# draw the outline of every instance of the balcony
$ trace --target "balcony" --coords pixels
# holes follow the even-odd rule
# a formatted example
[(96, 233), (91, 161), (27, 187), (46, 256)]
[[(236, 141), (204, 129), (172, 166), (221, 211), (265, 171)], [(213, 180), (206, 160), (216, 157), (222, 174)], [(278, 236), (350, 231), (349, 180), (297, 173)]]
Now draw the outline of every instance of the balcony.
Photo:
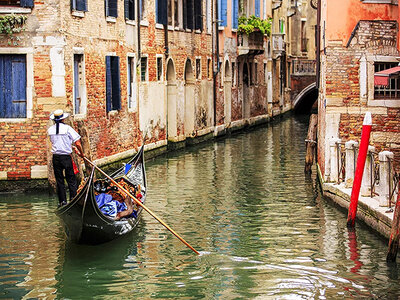
[(244, 55), (255, 55), (262, 54), (264, 51), (264, 35), (259, 31), (254, 31), (248, 35), (246, 34), (238, 34), (238, 54), (239, 56)]
[(284, 41), (284, 34), (280, 33), (273, 33), (272, 36), (272, 42), (273, 58), (276, 58), (282, 55), (283, 51), (284, 53), (286, 49), (286, 45)]
[(316, 61), (314, 60), (298, 59), (294, 59), (292, 62), (292, 75), (302, 76), (309, 75), (316, 75)]

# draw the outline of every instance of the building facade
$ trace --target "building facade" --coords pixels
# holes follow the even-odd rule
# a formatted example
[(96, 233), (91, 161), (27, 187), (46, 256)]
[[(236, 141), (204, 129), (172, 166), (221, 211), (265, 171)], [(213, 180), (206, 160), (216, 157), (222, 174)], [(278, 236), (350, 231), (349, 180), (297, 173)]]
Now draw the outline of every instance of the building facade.
[(318, 130), (318, 163), (324, 180), (328, 180), (334, 175), (330, 172), (336, 167), (331, 165), (329, 155), (331, 141), (339, 140), (343, 143), (350, 140), (359, 141), (361, 137), (361, 130), (364, 117), (367, 111), (371, 112), (373, 125), (370, 142), (375, 148), (377, 153), (384, 150), (388, 150), (394, 153), (395, 161), (399, 162), (400, 150), (400, 107), (399, 80), (398, 76), (391, 79), (388, 87), (374, 86), (374, 74), (379, 71), (399, 65), (399, 54), (398, 5), (397, 1), (384, 0), (342, 0), (338, 1), (322, 0), (321, 4), (321, 37), (320, 41), (321, 49), (321, 71), (318, 108), (319, 121)]
[[(297, 79), (295, 86), (290, 80), (295, 58), (313, 59), (313, 41), (304, 42), (306, 35), (313, 37), (312, 24), (315, 19), (307, 1), (235, 0), (104, 0), (41, 1), (27, 0), (8, 0), (0, 5), (0, 19), (10, 19), (10, 30), (1, 32), (0, 49), (0, 180), (41, 179), (50, 176), (48, 165), (51, 156), (46, 132), (50, 125), (49, 114), (59, 107), (70, 113), (69, 123), (81, 134), (86, 154), (101, 165), (132, 156), (146, 134), (147, 148), (179, 147), (199, 137), (226, 131), (278, 115), (292, 108), (294, 96), (302, 90), (305, 81)], [(240, 16), (248, 18), (254, 15), (262, 20), (272, 19), (271, 34), (241, 34), (238, 30)], [(295, 26), (303, 26), (302, 35), (296, 34)]]

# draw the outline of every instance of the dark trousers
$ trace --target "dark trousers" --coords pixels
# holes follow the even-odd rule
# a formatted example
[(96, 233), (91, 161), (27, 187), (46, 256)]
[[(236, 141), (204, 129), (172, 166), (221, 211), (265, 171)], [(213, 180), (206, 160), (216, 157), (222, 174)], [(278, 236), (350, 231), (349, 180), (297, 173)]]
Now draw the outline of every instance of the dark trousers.
[[(72, 163), (72, 159), (71, 155), (59, 155), (53, 154), (53, 165), (56, 182), (56, 186), (59, 203), (66, 202), (66, 193), (64, 180), (66, 180), (68, 184), (70, 199), (71, 201), (77, 193), (77, 181), (74, 172)], [(65, 169), (65, 179), (63, 172)]]

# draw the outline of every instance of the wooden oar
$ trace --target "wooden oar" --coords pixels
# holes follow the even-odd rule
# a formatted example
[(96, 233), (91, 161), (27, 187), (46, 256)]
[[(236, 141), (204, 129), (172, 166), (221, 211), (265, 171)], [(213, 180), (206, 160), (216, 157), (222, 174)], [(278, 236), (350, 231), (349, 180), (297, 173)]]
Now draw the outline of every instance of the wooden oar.
[(145, 210), (160, 223), (166, 228), (181, 241), (188, 247), (198, 255), (200, 255), (200, 253), (196, 250), (188, 243), (181, 237), (171, 228), (157, 216), (148, 208), (137, 199), (131, 193), (125, 189), (108, 175), (103, 171), (96, 165), (84, 156), (81, 156), (84, 160), (88, 162), (93, 166), (101, 173), (109, 179), (115, 185), (121, 190), (134, 200), (136, 204), (140, 206)]

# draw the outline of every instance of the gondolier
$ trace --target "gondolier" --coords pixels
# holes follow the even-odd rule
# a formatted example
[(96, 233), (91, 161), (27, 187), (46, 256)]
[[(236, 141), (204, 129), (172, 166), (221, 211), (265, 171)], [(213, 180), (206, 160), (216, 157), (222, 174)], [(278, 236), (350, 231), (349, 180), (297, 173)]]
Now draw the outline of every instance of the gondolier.
[[(63, 123), (63, 120), (67, 118), (69, 114), (60, 109), (56, 110), (50, 115), (50, 119), (56, 123), (48, 129), (48, 134), (50, 138), (52, 145), (51, 151), (53, 155), (52, 161), (53, 163), (54, 173), (56, 181), (56, 188), (60, 206), (67, 204), (64, 179), (67, 181), (71, 201), (77, 193), (77, 181), (75, 176), (71, 154), (72, 152), (72, 145), (75, 144), (78, 151), (76, 151), (78, 155), (83, 156), (83, 151), (80, 139), (80, 135), (70, 126)], [(65, 171), (65, 177), (63, 176)]]

